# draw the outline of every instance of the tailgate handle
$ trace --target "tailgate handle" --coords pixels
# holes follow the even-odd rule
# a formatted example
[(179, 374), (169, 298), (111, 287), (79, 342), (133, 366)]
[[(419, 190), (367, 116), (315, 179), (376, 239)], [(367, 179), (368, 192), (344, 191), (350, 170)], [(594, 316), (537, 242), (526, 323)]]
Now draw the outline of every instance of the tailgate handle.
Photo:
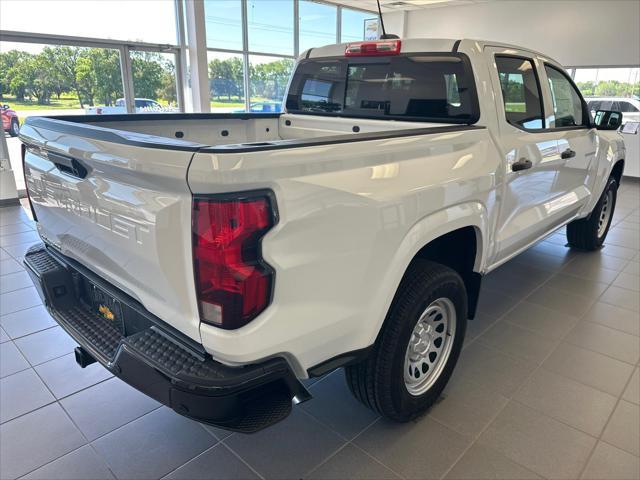
[(88, 173), (88, 169), (77, 159), (56, 153), (51, 152), (47, 152), (49, 160), (52, 161), (61, 172), (78, 178), (85, 178)]

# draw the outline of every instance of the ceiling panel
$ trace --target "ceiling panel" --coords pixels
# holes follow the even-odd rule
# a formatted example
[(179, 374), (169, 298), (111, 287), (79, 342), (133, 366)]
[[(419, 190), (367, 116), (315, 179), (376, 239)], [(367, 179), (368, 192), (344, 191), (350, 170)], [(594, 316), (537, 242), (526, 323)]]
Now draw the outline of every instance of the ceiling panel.
[[(435, 8), (449, 6), (467, 5), (487, 2), (488, 0), (381, 0), (381, 5), (384, 12), (407, 10), (416, 10), (428, 8)], [(353, 7), (366, 10), (377, 11), (377, 5), (376, 0), (329, 0), (333, 3), (342, 5), (348, 7)]]

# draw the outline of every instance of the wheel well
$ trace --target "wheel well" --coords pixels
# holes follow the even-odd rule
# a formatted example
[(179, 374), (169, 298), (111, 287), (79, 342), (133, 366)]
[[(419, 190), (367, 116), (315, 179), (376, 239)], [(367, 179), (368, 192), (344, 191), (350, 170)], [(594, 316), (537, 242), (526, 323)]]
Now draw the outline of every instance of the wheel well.
[(623, 173), (624, 167), (624, 163), (625, 163), (623, 159), (617, 161), (612, 170), (611, 174), (616, 180), (618, 184), (619, 185), (620, 185)]
[(462, 277), (467, 291), (468, 301), (468, 315), (470, 319), (474, 318), (479, 296), (481, 277), (479, 273), (474, 272), (474, 268), (479, 241), (476, 229), (472, 225), (455, 230), (433, 240), (422, 248), (414, 257), (433, 261), (449, 267), (456, 271)]

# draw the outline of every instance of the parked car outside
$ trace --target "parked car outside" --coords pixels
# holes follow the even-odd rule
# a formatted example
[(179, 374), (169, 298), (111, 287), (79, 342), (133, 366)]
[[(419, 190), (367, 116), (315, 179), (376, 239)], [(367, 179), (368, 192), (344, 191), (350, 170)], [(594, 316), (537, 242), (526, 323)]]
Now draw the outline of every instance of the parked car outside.
[(591, 97), (585, 99), (592, 115), (598, 110), (620, 111), (623, 115), (623, 124), (631, 121), (636, 122), (640, 122), (640, 100), (635, 98), (615, 97)]
[[(174, 107), (164, 106), (154, 100), (145, 98), (135, 98), (135, 113), (169, 113), (179, 111)], [(123, 98), (116, 99), (115, 106), (104, 106), (90, 107), (86, 109), (86, 113), (90, 115), (117, 114), (126, 114), (127, 112), (125, 99)]]
[(2, 123), (4, 131), (8, 132), (11, 137), (17, 137), (19, 133), (20, 127), (19, 119), (17, 113), (6, 104), (3, 104), (0, 108), (1, 111)]

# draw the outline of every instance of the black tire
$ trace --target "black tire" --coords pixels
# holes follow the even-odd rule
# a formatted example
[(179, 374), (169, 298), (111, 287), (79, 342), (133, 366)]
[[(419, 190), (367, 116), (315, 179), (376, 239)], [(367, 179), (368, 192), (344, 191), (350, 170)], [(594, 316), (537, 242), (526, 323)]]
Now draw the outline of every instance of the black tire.
[[(599, 249), (605, 240), (611, 224), (616, 204), (618, 184), (615, 178), (610, 177), (604, 191), (590, 215), (584, 219), (575, 220), (567, 225), (567, 237), (569, 246), (574, 249), (586, 251), (591, 251)], [(606, 214), (606, 226), (602, 231), (600, 228), (603, 214)]]
[(12, 137), (17, 137), (19, 134), (19, 121), (16, 117), (12, 118), (9, 130), (9, 135)]
[[(396, 421), (405, 422), (415, 418), (430, 408), (439, 397), (450, 377), (455, 366), (462, 347), (467, 321), (467, 295), (463, 281), (456, 271), (439, 264), (423, 260), (416, 260), (409, 268), (402, 281), (374, 347), (368, 358), (360, 363), (346, 367), (346, 379), (352, 394), (362, 403), (386, 418)], [(410, 393), (405, 383), (404, 373), (405, 367), (405, 354), (415, 326), (423, 313), (434, 301), (442, 298), (448, 299), (455, 308), (455, 329), (448, 358), (444, 360), (439, 374), (429, 388), (423, 393), (417, 396)]]

